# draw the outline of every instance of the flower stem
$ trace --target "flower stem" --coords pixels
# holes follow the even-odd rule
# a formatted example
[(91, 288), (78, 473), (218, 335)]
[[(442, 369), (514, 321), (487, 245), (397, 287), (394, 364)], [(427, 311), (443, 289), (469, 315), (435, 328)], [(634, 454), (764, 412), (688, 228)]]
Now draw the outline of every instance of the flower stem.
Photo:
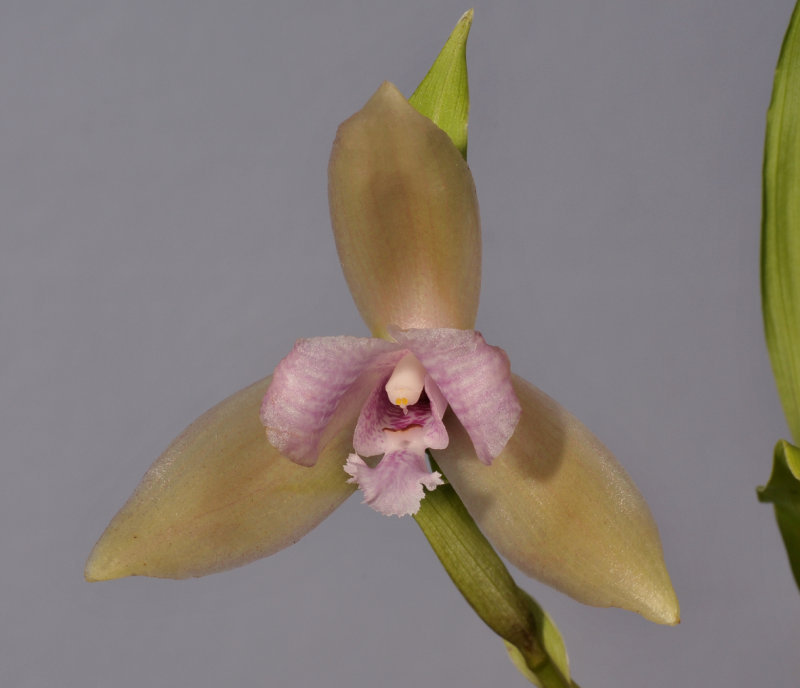
[[(451, 485), (446, 484), (425, 495), (415, 519), (451, 578), (469, 604), (485, 623), (505, 641), (512, 660), (517, 667), (531, 682), (544, 688), (578, 688), (570, 678), (565, 649), (560, 634), (554, 624), (533, 598), (517, 586), (500, 558), (480, 531)], [(431, 456), (431, 464), (439, 470)]]

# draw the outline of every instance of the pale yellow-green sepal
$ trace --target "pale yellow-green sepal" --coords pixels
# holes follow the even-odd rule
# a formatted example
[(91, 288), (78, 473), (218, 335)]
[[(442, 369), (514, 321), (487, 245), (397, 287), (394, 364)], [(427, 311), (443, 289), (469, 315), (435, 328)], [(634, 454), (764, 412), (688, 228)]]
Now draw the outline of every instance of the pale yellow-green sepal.
[(200, 576), (239, 566), (289, 546), (315, 527), (355, 490), (347, 482), (341, 466), (352, 445), (352, 431), (358, 411), (344, 409), (353, 418), (337, 423), (338, 432), (329, 439), (314, 468), (300, 467), (278, 453), (267, 441), (259, 417), (260, 404), (271, 378), (265, 378), (225, 399), (191, 424), (150, 468), (132, 496), (112, 520), (91, 553), (84, 573), (88, 581), (106, 580), (135, 575), (174, 578)]
[(365, 322), (376, 336), (386, 337), (388, 324), (402, 328), (474, 328), (479, 299), (481, 247), (479, 211), (473, 180), (466, 162), (446, 134), (428, 118), (418, 113), (392, 84), (384, 82), (361, 110), (339, 127), (329, 163), (329, 198), (332, 223), (339, 257), (353, 298)]
[(643, 498), (620, 464), (586, 427), (550, 397), (515, 375), (514, 386), (523, 410), (517, 430), (502, 453), (487, 467), (477, 459), (467, 434), (453, 415), (446, 420), (450, 443), (447, 449), (435, 453), (439, 464), (490, 542), (519, 569), (589, 605), (624, 607), (660, 624), (676, 624), (680, 620), (678, 603), (665, 565), (657, 527)]

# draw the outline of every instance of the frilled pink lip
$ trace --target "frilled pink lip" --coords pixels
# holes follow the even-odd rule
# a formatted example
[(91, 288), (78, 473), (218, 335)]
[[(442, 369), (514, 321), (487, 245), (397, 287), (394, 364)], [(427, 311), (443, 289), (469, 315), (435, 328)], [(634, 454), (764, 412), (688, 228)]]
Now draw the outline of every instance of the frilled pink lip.
[[(299, 340), (290, 354), (276, 368), (273, 382), (262, 401), (261, 418), (272, 446), (300, 465), (313, 466), (325, 430), (339, 403), (363, 375), (383, 373), (382, 382), (375, 387), (362, 408), (352, 442), (357, 456), (348, 460), (347, 472), (358, 482), (371, 505), (383, 513), (401, 515), (415, 512), (422, 497), (422, 484), (434, 486), (424, 465), (426, 449), (443, 449), (449, 441), (442, 417), (448, 404), (469, 435), (478, 458), (487, 465), (501, 452), (516, 428), (521, 409), (511, 383), (509, 360), (502, 349), (488, 345), (479, 332), (446, 328), (401, 330), (389, 327), (393, 341), (372, 338), (328, 337)], [(425, 370), (425, 399), (408, 409), (413, 419), (400, 418), (400, 411), (388, 399), (383, 386), (394, 367), (408, 352), (414, 355)], [(384, 455), (377, 467), (370, 468), (357, 455)]]

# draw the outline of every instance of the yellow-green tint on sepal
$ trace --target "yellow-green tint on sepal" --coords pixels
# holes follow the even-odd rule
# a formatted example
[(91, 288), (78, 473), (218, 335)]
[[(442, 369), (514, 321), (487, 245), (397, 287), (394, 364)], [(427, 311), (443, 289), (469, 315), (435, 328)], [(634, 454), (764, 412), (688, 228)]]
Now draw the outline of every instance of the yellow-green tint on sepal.
[(467, 158), (469, 106), (469, 92), (466, 56), (466, 46), (473, 18), (474, 10), (470, 9), (460, 19), (426, 76), (409, 99), (409, 103), (418, 111), (430, 119), (446, 132), (463, 157)]
[(339, 257), (353, 298), (365, 322), (375, 336), (387, 336), (386, 325), (408, 328), (444, 328), (473, 329), (479, 301), (481, 248), (479, 210), (472, 176), (462, 156), (442, 130), (411, 107), (396, 87), (385, 81), (362, 109), (339, 127), (329, 163), (329, 198), (332, 223)]
[(774, 374), (786, 418), (795, 442), (800, 444), (800, 3), (795, 8), (784, 40), (776, 70), (771, 102), (768, 110), (763, 175), (763, 203), (761, 259), (762, 304), (766, 339)]
[(487, 467), (477, 459), (467, 434), (452, 414), (445, 419), (451, 444), (435, 456), (477, 524), (497, 550), (521, 570), (586, 604), (626, 608), (660, 624), (679, 623), (679, 605), (665, 565), (657, 527), (643, 498), (620, 464), (585, 426), (550, 397), (515, 375), (513, 384), (523, 410), (517, 429), (502, 453)]
[(757, 491), (758, 497), (761, 502), (773, 504), (778, 525), (785, 545), (796, 584), (800, 587), (800, 449), (784, 440), (779, 440), (775, 448), (772, 474), (766, 486), (759, 487)]
[(574, 685), (570, 680), (566, 652), (560, 634), (555, 626), (535, 601), (516, 585), (510, 574), (470, 516), (452, 486), (446, 484), (426, 494), (415, 518), (442, 564), (464, 597), (483, 621), (505, 641), (511, 657), (520, 672), (537, 685), (547, 688), (568, 688)]
[(132, 496), (108, 526), (91, 553), (85, 569), (86, 580), (95, 581), (138, 575), (171, 578), (201, 576), (238, 566), (273, 553), (293, 543), (316, 526), (354, 491), (342, 470), (343, 459), (351, 449), (353, 423), (340, 423), (340, 429), (327, 443), (315, 467), (300, 467), (279, 454), (266, 440), (259, 418), (259, 406), (272, 377), (267, 377), (230, 396), (191, 424), (150, 468)]

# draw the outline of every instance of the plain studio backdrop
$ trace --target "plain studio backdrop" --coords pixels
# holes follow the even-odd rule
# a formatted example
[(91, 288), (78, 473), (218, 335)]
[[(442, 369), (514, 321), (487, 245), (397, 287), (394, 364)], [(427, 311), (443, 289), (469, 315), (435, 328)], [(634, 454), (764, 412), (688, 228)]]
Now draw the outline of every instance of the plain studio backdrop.
[[(524, 686), (499, 640), (480, 622), (455, 590), (413, 520), (382, 517), (353, 498), (297, 545), (242, 569), (184, 582), (138, 579), (91, 584), (82, 581), (83, 564), (95, 540), (156, 457), (187, 423), (231, 392), (270, 372), (299, 336), (366, 334), (340, 272), (328, 219), (325, 167), (336, 128), (386, 79), (410, 95), (468, 4), (451, 0), (154, 2), (0, 1), (0, 438), (0, 683), (8, 688), (63, 686), (331, 686)], [(762, 144), (774, 68), (793, 0), (524, 0), (478, 0), (468, 53), (472, 101), (469, 154), (481, 204), (484, 234), (483, 290), (478, 325), (491, 343), (506, 348), (516, 372), (538, 385), (577, 415), (612, 449), (640, 487), (656, 517), (684, 619), (678, 628), (657, 627), (628, 612), (585, 607), (516, 572), (519, 580), (551, 613), (565, 636), (576, 680), (587, 688), (796, 686), (800, 678), (800, 605), (770, 508), (757, 502), (754, 488), (768, 479), (774, 442), (787, 433), (763, 342), (758, 274)]]

